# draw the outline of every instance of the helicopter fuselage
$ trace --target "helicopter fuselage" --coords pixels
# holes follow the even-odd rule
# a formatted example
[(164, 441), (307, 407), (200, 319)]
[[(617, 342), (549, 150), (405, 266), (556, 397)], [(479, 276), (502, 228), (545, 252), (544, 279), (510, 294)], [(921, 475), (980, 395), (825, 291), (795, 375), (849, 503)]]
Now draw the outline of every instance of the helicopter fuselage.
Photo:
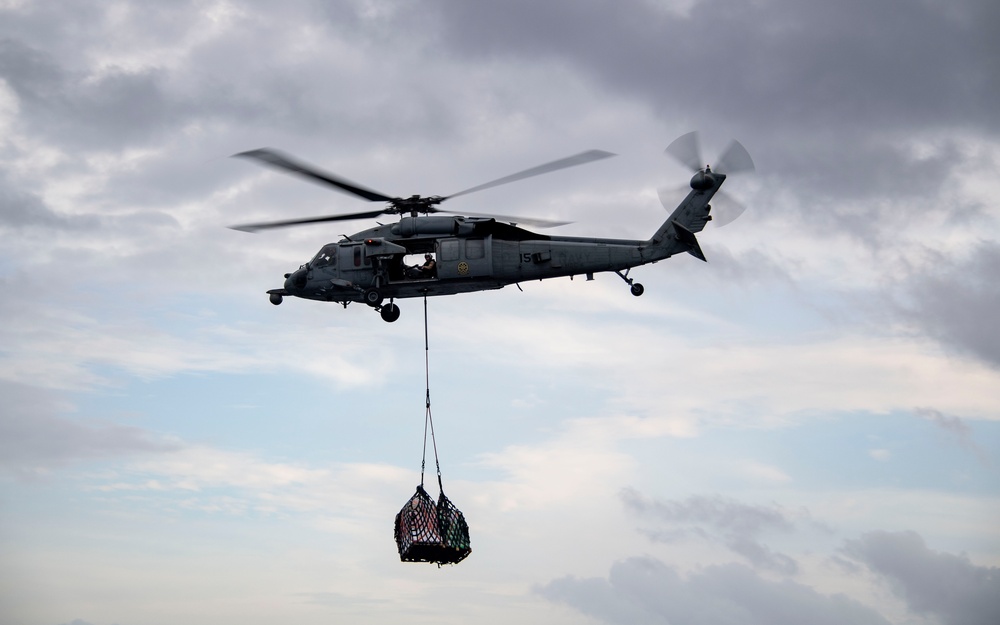
[[(643, 287), (626, 276), (630, 268), (661, 260), (683, 251), (705, 260), (695, 236), (711, 218), (709, 201), (725, 179), (724, 175), (712, 174), (709, 184), (698, 183), (649, 240), (547, 236), (493, 218), (452, 216), (408, 216), (395, 223), (370, 228), (323, 247), (311, 260), (287, 275), (283, 288), (268, 291), (274, 304), (280, 304), (285, 296), (339, 303), (363, 302), (381, 311), (384, 320), (393, 321), (400, 315), (393, 299), (446, 295), (495, 289), (520, 282), (570, 276), (585, 276), (590, 280), (595, 273), (614, 271), (631, 286), (633, 295), (642, 295)], [(436, 263), (430, 272), (406, 265), (405, 258), (430, 254)]]

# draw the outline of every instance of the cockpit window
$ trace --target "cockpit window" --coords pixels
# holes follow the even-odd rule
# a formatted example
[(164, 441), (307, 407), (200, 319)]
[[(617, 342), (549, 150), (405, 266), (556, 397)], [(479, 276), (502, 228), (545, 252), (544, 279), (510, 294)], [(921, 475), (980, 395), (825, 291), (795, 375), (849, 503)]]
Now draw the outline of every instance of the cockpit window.
[(323, 247), (317, 254), (310, 263), (312, 267), (317, 268), (336, 265), (336, 261), (337, 245), (329, 245)]

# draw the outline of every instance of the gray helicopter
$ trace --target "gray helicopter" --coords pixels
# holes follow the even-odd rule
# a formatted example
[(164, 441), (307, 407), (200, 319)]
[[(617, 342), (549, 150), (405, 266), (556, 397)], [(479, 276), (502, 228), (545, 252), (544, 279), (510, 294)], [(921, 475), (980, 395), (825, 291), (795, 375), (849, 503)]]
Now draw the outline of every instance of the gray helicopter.
[[(665, 151), (695, 172), (685, 196), (649, 240), (547, 236), (524, 229), (516, 224), (550, 227), (569, 223), (544, 220), (468, 213), (443, 215), (438, 206), (446, 200), (530, 177), (614, 156), (608, 152), (592, 150), (551, 162), (446, 196), (390, 197), (304, 163), (278, 151), (264, 148), (236, 154), (373, 202), (385, 203), (380, 210), (232, 226), (236, 230), (251, 232), (267, 229), (344, 220), (372, 218), (385, 214), (401, 215), (398, 222), (370, 228), (323, 246), (311, 260), (285, 276), (283, 288), (268, 290), (271, 304), (278, 305), (288, 296), (343, 304), (362, 302), (380, 313), (383, 320), (393, 323), (401, 314), (394, 300), (496, 289), (523, 281), (582, 275), (591, 281), (596, 272), (614, 272), (625, 281), (634, 296), (641, 296), (645, 288), (628, 276), (629, 269), (686, 252), (701, 260), (706, 260), (695, 235), (713, 220), (711, 199), (726, 199), (719, 191), (728, 174), (754, 170), (753, 160), (742, 145), (734, 140), (713, 167), (703, 165), (696, 131), (676, 139)], [(744, 207), (730, 198), (719, 204), (729, 210), (714, 221), (723, 226), (741, 213)], [(660, 190), (660, 198), (667, 210), (672, 191)], [(407, 258), (423, 256), (424, 265), (409, 265)]]

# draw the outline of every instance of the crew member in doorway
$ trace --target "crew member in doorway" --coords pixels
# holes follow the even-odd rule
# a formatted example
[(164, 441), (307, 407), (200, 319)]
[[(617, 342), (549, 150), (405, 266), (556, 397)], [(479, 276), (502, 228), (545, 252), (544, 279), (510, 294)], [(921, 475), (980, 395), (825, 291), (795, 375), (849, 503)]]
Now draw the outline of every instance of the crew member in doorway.
[(417, 266), (418, 265), (409, 266), (406, 271), (407, 277), (415, 279), (424, 278), (431, 278), (435, 277), (436, 263), (432, 254), (428, 253), (425, 256), (425, 261), (423, 265)]
[(428, 253), (425, 256), (425, 262), (419, 269), (421, 276), (431, 278), (435, 275), (436, 262), (432, 254)]

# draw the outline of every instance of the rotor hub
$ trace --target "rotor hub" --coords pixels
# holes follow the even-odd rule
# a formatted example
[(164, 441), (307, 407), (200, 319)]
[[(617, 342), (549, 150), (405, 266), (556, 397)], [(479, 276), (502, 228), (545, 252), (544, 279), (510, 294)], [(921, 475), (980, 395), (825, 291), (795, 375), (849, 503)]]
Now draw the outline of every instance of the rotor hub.
[(413, 195), (407, 198), (393, 198), (390, 202), (385, 212), (392, 214), (401, 214), (410, 213), (413, 217), (420, 213), (427, 214), (436, 212), (434, 206), (441, 203), (445, 199), (440, 196), (434, 196), (426, 197), (418, 195)]

